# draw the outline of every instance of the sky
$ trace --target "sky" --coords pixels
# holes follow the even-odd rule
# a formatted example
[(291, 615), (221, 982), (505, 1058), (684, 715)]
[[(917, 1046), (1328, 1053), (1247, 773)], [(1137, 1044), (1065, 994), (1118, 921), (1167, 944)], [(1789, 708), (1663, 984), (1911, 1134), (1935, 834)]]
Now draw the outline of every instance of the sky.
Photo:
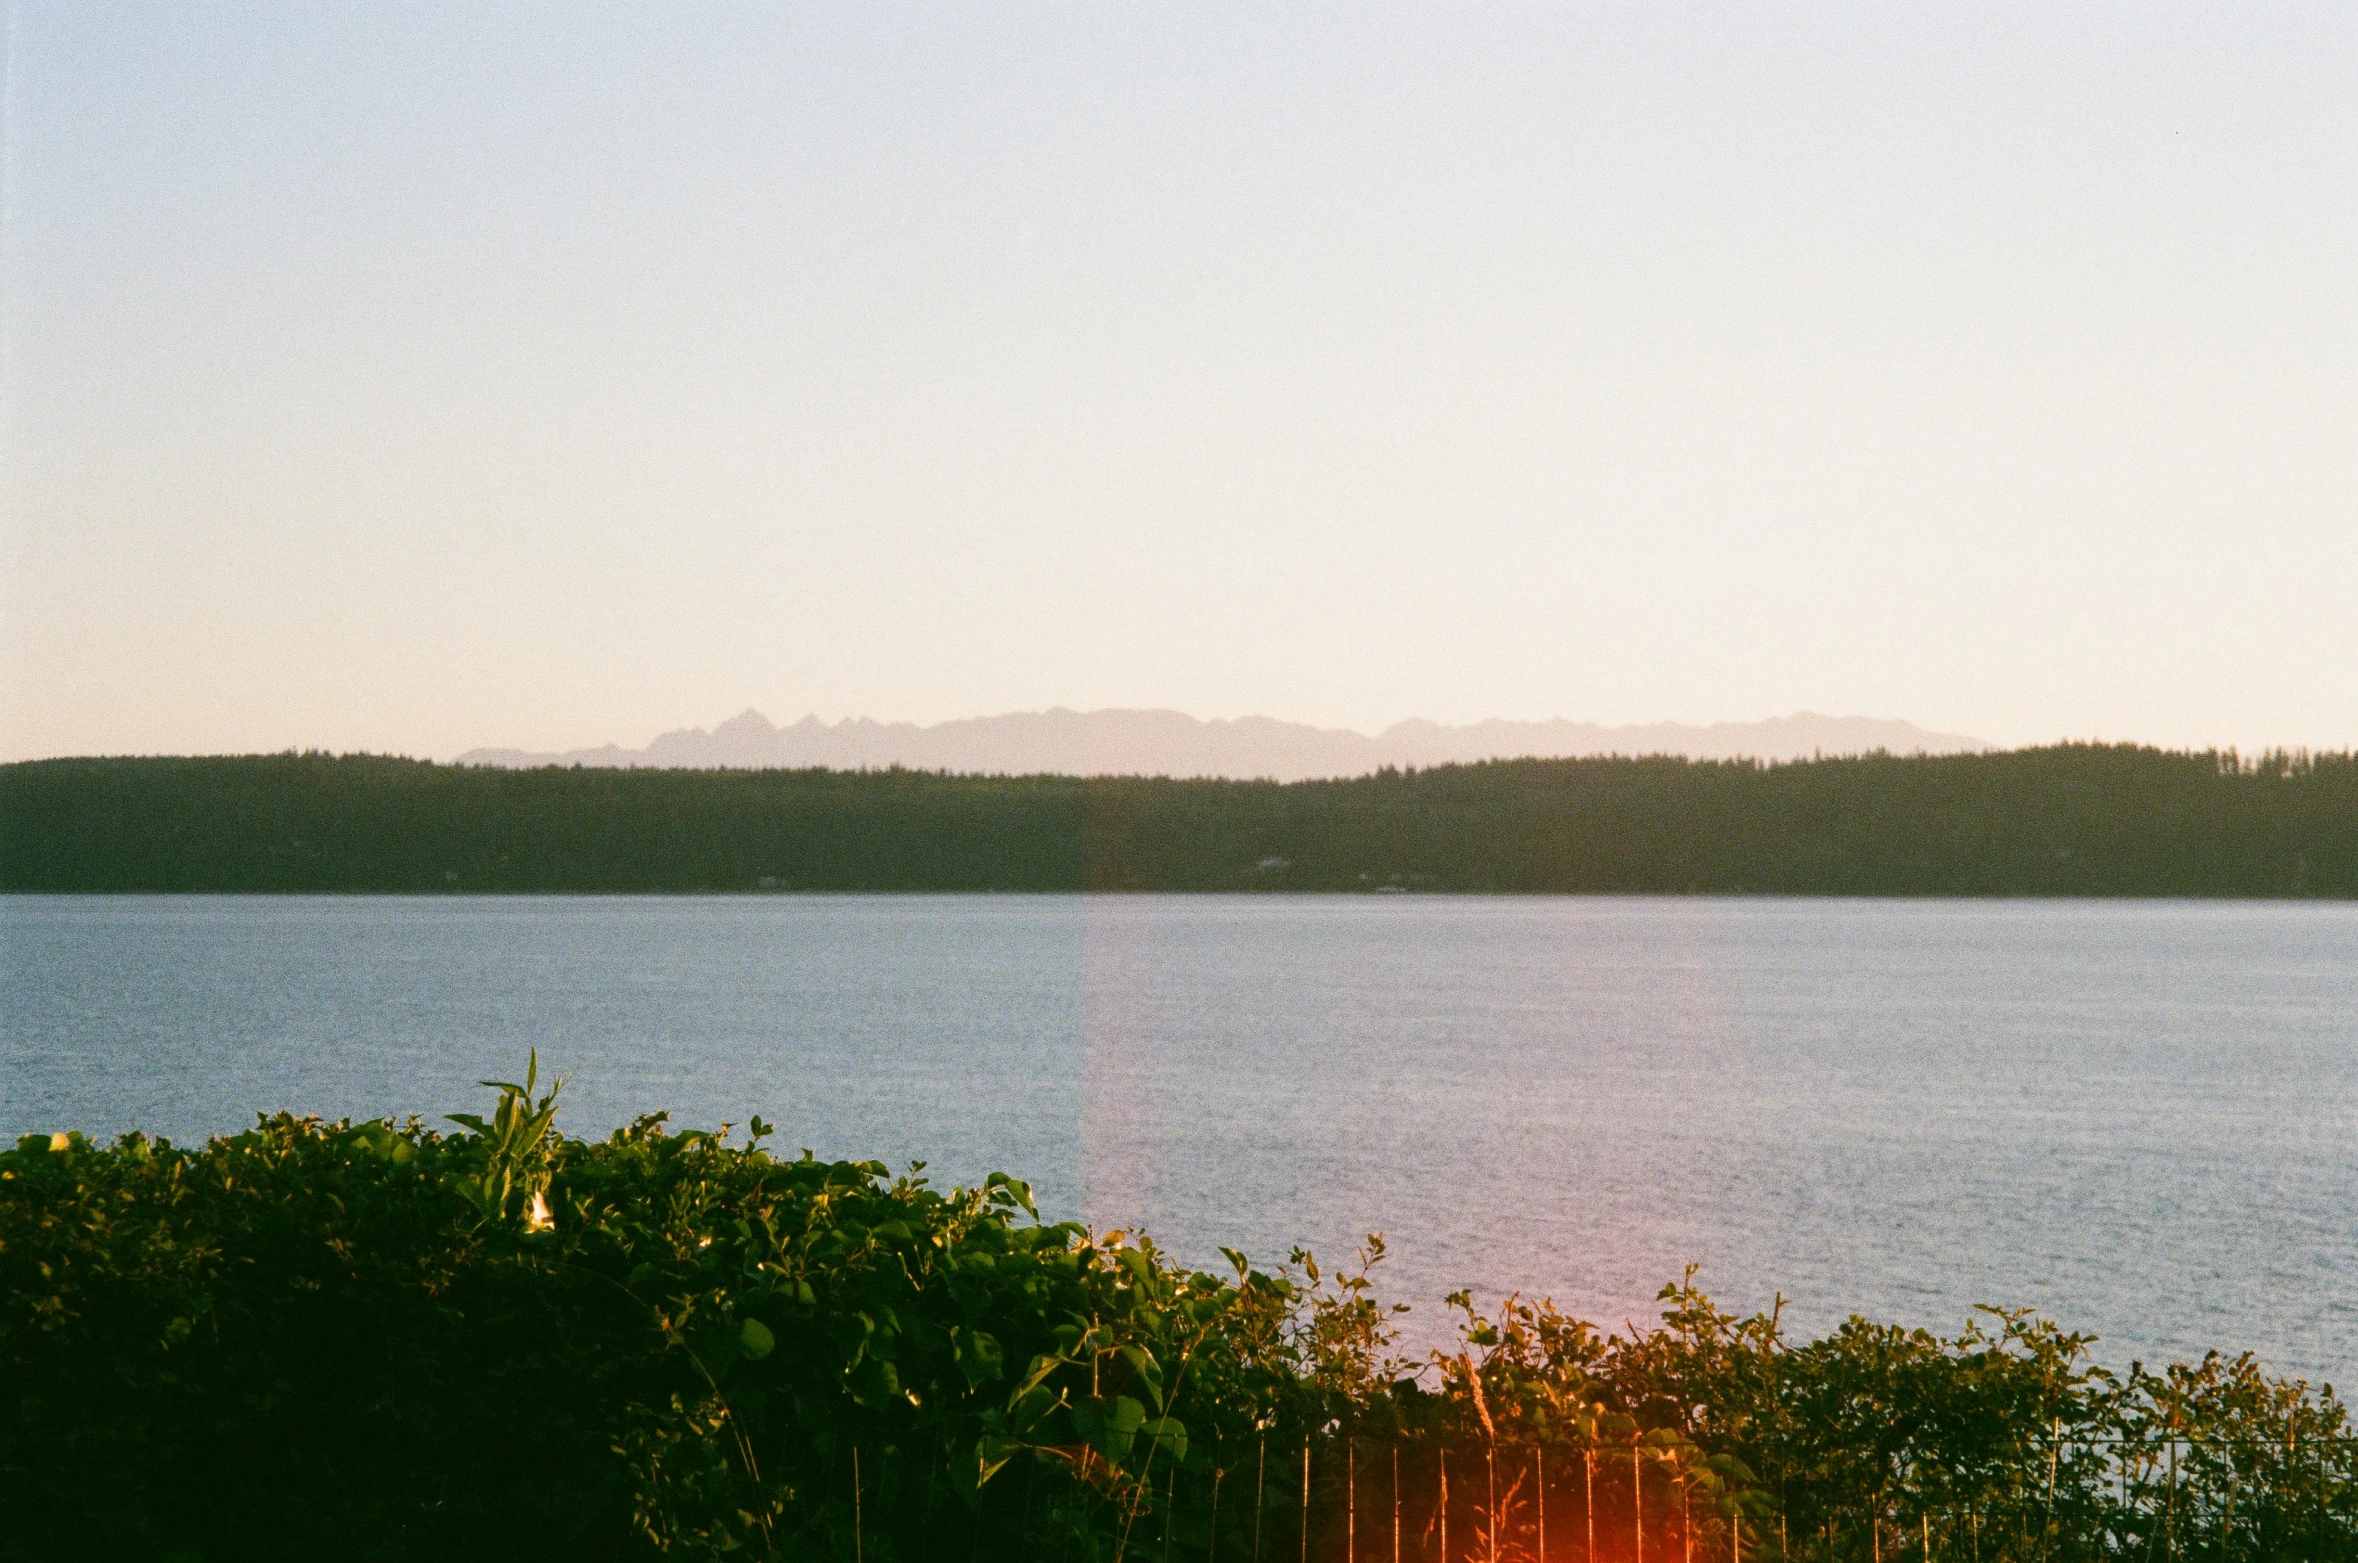
[(2010, 744), (2080, 736), (2182, 745), (2358, 745), (2358, 6), (2322, 3), (1188, 5), (82, 4), (9, 9), (0, 199), (0, 756), (332, 748), (414, 753), (627, 742), (743, 710), (926, 721), (1059, 705), (1156, 707), (1375, 729), (1404, 717), (1710, 722), (1806, 711), (1896, 717)]

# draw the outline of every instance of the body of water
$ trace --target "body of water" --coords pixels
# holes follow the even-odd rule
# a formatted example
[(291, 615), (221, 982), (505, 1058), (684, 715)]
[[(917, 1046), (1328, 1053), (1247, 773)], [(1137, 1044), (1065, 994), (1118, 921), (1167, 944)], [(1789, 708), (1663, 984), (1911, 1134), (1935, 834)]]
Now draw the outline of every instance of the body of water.
[(1692, 1259), (1722, 1301), (1748, 1310), (1784, 1293), (1789, 1324), (1815, 1333), (1851, 1312), (1954, 1331), (1977, 1302), (2029, 1305), (2105, 1338), (2098, 1354), (2121, 1364), (2253, 1348), (2276, 1370), (2346, 1380), (2358, 1369), (2358, 908), (2347, 904), (1454, 898), (783, 896), (692, 898), (0, 898), (0, 1129), (204, 1136), (280, 1107), (339, 1118), (478, 1108), (477, 1078), (516, 1075), (530, 1046), (568, 1079), (564, 1126), (582, 1135), (660, 1108), (688, 1126), (771, 1117), (789, 1148), (929, 1164), (944, 1182), (1004, 1169), (1033, 1181), (1049, 1214), (1146, 1229), (1199, 1262), (1223, 1242), (1273, 1262), (1300, 1242), (1335, 1260), (1369, 1229), (1391, 1238), (1386, 1290), (1416, 1305), (1411, 1330), (1436, 1340), (1443, 1293), (1532, 1291), (1606, 1323), (1650, 1318), (1654, 1291)]

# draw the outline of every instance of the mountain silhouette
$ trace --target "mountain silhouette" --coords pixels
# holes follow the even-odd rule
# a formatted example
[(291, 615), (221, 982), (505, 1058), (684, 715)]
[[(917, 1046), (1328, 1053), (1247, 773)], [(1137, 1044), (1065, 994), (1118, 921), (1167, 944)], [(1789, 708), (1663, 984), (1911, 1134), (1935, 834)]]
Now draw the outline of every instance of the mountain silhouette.
[(1897, 754), (1978, 752), (1994, 747), (1977, 738), (1929, 731), (1902, 720), (1798, 714), (1756, 722), (1609, 726), (1558, 719), (1538, 722), (1491, 720), (1460, 727), (1407, 719), (1374, 736), (1257, 716), (1206, 720), (1171, 711), (1112, 709), (1082, 712), (1061, 708), (920, 725), (855, 718), (829, 724), (812, 715), (783, 728), (751, 709), (712, 728), (667, 731), (639, 750), (610, 745), (557, 753), (481, 747), (459, 755), (458, 764), (513, 768), (553, 765), (589, 767), (915, 769), (976, 774), (1154, 775), (1292, 780), (1363, 775), (1387, 766), (1421, 767), (1498, 758), (1650, 755), (1777, 760), (1886, 751)]

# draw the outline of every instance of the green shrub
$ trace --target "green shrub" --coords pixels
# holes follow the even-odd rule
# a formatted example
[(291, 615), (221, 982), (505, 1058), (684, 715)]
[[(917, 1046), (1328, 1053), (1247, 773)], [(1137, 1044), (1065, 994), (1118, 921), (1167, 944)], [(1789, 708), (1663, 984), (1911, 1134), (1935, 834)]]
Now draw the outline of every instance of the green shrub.
[(659, 1553), (893, 1560), (1251, 1556), (1336, 1556), (1402, 1514), (1409, 1557), (1528, 1547), (1541, 1500), (1557, 1505), (1555, 1556), (1576, 1557), (1590, 1527), (1604, 1558), (1640, 1531), (1695, 1555), (1868, 1557), (1899, 1546), (2004, 1558), (2358, 1556), (2358, 1471), (2340, 1402), (2233, 1359), (2117, 1378), (2089, 1364), (2086, 1340), (2012, 1313), (1950, 1340), (1856, 1321), (1823, 1341), (1785, 1342), (1773, 1317), (1729, 1317), (1687, 1283), (1666, 1289), (1661, 1327), (1623, 1337), (1516, 1298), (1489, 1318), (1460, 1296), (1461, 1349), (1407, 1363), (1368, 1279), (1381, 1239), (1342, 1277), (1298, 1251), (1280, 1272), (1187, 1270), (1141, 1239), (1040, 1220), (1025, 1186), (1002, 1176), (947, 1192), (881, 1166), (769, 1155), (759, 1119), (743, 1141), (645, 1119), (599, 1143), (562, 1138), (532, 1074), (460, 1131), (276, 1117), (193, 1150), (133, 1135), (105, 1148), (76, 1136), (28, 1137), (0, 1161), (0, 1557), (617, 1557)]

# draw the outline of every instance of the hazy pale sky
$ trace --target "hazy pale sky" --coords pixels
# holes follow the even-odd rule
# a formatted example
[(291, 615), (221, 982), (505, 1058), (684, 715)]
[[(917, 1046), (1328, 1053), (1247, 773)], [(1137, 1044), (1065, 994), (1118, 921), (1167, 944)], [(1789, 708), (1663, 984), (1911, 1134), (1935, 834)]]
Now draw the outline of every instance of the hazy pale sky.
[(2307, 3), (1137, 6), (57, 4), (10, 10), (5, 118), (5, 507), (0, 533), (0, 753), (573, 746), (761, 709), (926, 720), (1059, 704), (1150, 706), (1376, 727), (1405, 716), (1709, 721), (1808, 710), (1893, 716), (2012, 743), (2089, 735), (2176, 743), (2358, 744), (2358, 5)]

